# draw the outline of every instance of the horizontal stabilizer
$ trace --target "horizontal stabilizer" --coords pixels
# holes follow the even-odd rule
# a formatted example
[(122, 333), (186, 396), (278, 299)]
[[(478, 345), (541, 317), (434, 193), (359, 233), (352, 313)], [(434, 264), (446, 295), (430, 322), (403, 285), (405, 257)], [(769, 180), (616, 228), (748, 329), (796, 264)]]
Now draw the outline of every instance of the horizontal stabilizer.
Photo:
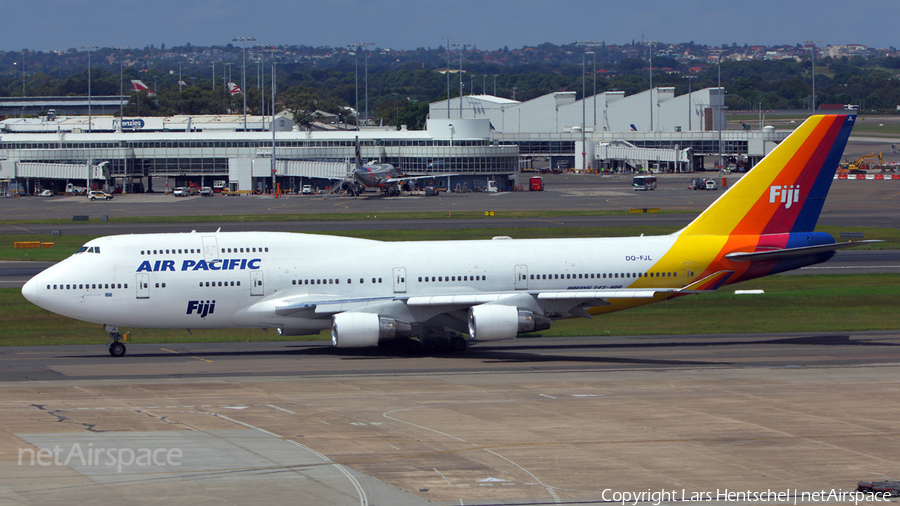
[(780, 260), (805, 256), (823, 252), (875, 243), (884, 242), (880, 240), (866, 240), (862, 241), (850, 242), (783, 249), (769, 251), (747, 252), (737, 252), (726, 254), (726, 258), (733, 261), (761, 261)]

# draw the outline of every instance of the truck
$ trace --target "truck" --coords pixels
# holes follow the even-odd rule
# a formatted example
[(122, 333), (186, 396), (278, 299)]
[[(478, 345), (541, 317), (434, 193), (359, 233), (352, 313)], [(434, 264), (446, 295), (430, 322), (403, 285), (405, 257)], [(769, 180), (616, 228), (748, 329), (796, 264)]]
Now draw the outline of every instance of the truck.
[(543, 191), (544, 187), (543, 186), (543, 178), (539, 176), (534, 176), (529, 179), (529, 191)]

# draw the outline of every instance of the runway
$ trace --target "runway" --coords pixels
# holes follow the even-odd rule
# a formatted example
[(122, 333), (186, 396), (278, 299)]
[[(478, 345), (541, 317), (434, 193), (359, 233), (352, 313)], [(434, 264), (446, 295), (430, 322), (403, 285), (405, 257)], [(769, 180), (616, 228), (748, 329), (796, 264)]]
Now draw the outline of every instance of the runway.
[[(310, 343), (132, 345), (124, 359), (110, 359), (102, 346), (4, 348), (0, 357), (0, 426), (4, 432), (0, 494), (3, 504), (93, 501), (108, 504), (195, 504), (205, 502), (288, 504), (318, 504), (589, 504), (611, 501), (612, 492), (678, 490), (689, 494), (727, 489), (745, 491), (788, 490), (792, 495), (812, 490), (853, 489), (856, 482), (896, 472), (900, 409), (890, 399), (898, 377), (900, 333), (678, 336), (533, 339), (477, 345), (461, 355), (414, 356), (379, 350), (341, 350)], [(49, 468), (16, 461), (21, 449), (61, 447), (63, 457), (76, 445), (129, 451), (181, 449), (178, 462), (144, 466), (74, 464)]]

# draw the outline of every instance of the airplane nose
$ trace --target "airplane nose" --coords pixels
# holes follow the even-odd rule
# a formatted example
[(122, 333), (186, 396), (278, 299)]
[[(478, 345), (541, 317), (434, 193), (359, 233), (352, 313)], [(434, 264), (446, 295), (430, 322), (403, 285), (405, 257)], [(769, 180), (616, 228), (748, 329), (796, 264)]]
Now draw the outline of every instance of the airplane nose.
[(35, 276), (25, 283), (25, 284), (22, 288), (22, 295), (30, 302), (36, 305), (41, 305), (38, 303), (39, 283), (38, 276)]

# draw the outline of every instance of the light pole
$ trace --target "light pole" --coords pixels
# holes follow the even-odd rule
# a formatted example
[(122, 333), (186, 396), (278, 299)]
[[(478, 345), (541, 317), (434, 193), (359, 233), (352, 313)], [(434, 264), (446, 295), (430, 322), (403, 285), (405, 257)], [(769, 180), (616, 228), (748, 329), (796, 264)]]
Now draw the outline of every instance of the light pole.
[[(724, 94), (721, 85), (721, 50), (714, 52), (717, 56), (717, 86), (722, 104), (715, 108), (720, 112), (718, 116), (723, 116)], [(718, 123), (718, 149), (719, 153), (718, 160), (718, 168), (723, 167), (722, 138), (722, 118), (720, 117)]]
[(499, 74), (493, 74), (493, 96), (496, 96), (497, 91), (496, 88), (496, 79), (498, 75)]
[(459, 113), (459, 118), (462, 119), (462, 108), (463, 86), (462, 66), (463, 56), (463, 52), (466, 47), (470, 47), (472, 44), (464, 43), (458, 43), (453, 46), (459, 48), (460, 56), (459, 79), (460, 86), (460, 90)]
[(596, 131), (597, 121), (596, 94), (597, 96), (596, 83), (596, 52), (592, 51), (593, 57), (593, 66), (592, 70), (593, 84), (593, 94), (592, 98), (593, 110), (593, 125), (594, 131)]
[(586, 69), (585, 66), (586, 64), (585, 59), (587, 52), (583, 52), (582, 65), (582, 83), (583, 87), (582, 100), (582, 123), (581, 127), (582, 141), (582, 171), (586, 170), (586, 135), (585, 131), (586, 115), (585, 109), (586, 101), (585, 73)]
[[(261, 130), (265, 130), (265, 102), (264, 83), (265, 73), (264, 56), (266, 51), (265, 49), (265, 45), (260, 44), (255, 46), (260, 50), (260, 57), (259, 70), (260, 78), (259, 86), (261, 98), (261, 107), (260, 111), (261, 119)], [(273, 63), (274, 61), (274, 55), (275, 47), (272, 48), (273, 56)]]
[(243, 99), (243, 128), (246, 133), (247, 130), (247, 121), (246, 114), (247, 116), (246, 95), (246, 41), (255, 41), (256, 39), (252, 37), (235, 37), (232, 41), (242, 41), (242, 84), (241, 88)]
[[(586, 53), (593, 55), (593, 91), (592, 100), (594, 112), (594, 116), (593, 120), (594, 130), (596, 130), (596, 117), (597, 113), (596, 106), (596, 54), (593, 50)], [(601, 44), (601, 41), (585, 40), (575, 43), (587, 49), (588, 45), (592, 48)], [(586, 93), (583, 86), (583, 96), (586, 101)], [(587, 70), (584, 67), (585, 63), (583, 57), (583, 70)]]
[(178, 62), (179, 68), (179, 83), (178, 81), (179, 87), (179, 94), (182, 90), (182, 84), (183, 80), (182, 73), (182, 62)]
[(25, 61), (26, 53), (23, 49), (22, 55), (23, 59), (22, 71), (23, 77), (23, 99), (26, 95), (26, 63)]
[(485, 73), (483, 76), (483, 94), (486, 95), (486, 79), (487, 75)]
[(215, 89), (216, 85), (215, 80), (215, 63), (214, 61), (211, 65), (212, 71), (212, 76), (211, 80), (212, 86), (211, 84), (212, 89)]
[(515, 100), (516, 93), (517, 87), (513, 87), (512, 92), (513, 90), (512, 96), (512, 100)]
[(453, 38), (443, 38), (447, 43), (447, 48), (446, 52), (447, 56), (447, 68), (446, 72), (447, 90), (447, 119), (450, 120), (450, 76), (449, 72), (450, 68), (450, 52), (451, 42), (456, 40)]
[(688, 131), (692, 130), (691, 124), (691, 120), (693, 109), (692, 104), (691, 89), (692, 80), (698, 77), (695, 75), (686, 75), (681, 77), (688, 80), (689, 88), (689, 98), (688, 107), (689, 117), (688, 115), (689, 122), (689, 126)]
[(119, 121), (121, 131), (122, 127), (122, 121), (124, 118), (124, 114), (123, 99), (124, 95), (123, 82), (123, 56), (121, 52), (129, 48), (123, 47), (116, 47), (115, 49), (119, 51), (120, 71), (120, 117)]
[(815, 39), (804, 40), (805, 44), (811, 44), (811, 63), (812, 85), (812, 109), (813, 115), (815, 112), (815, 105), (816, 101), (815, 92), (815, 53), (817, 49), (816, 43), (821, 43), (821, 40)]
[(86, 46), (83, 46), (80, 48), (88, 51), (88, 96), (89, 116), (88, 131), (92, 133), (92, 112), (91, 89), (91, 52), (97, 49), (97, 46), (90, 45)]
[[(359, 130), (359, 104), (358, 81), (358, 53), (360, 48), (364, 48), (369, 45), (373, 45), (373, 42), (362, 42), (360, 43), (351, 44), (346, 47), (350, 48), (354, 48), (355, 70), (355, 80), (356, 112), (355, 117), (357, 130)], [(366, 79), (367, 77), (367, 59), (366, 61)]]
[(653, 98), (652, 67), (652, 59), (653, 45), (657, 41), (646, 41), (649, 47), (649, 84), (650, 106), (650, 127), (649, 129), (652, 133), (653, 129), (653, 106), (654, 102)]

